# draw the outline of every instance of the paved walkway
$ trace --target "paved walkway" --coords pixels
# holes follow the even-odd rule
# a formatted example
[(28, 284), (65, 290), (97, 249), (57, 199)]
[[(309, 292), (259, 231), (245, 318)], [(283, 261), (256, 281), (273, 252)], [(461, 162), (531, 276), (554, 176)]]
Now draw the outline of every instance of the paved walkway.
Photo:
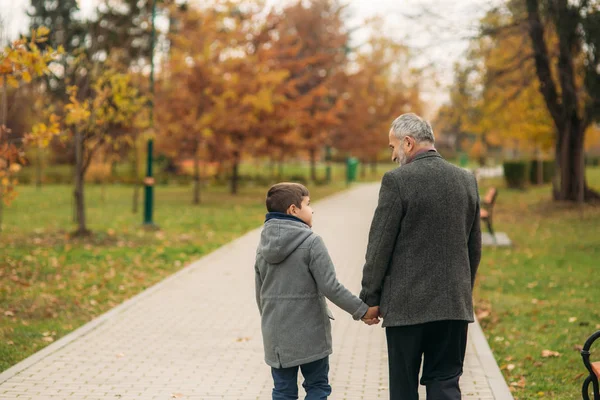
[[(256, 230), (207, 256), (51, 345), (0, 375), (0, 399), (207, 399), (270, 399), (271, 381), (269, 368), (264, 364), (258, 312), (255, 305), (253, 259), (260, 232)], [(333, 332), (334, 353), (331, 357), (332, 400), (353, 399), (387, 399), (387, 360), (384, 330), (379, 327), (369, 327), (354, 320), (333, 305), (335, 317)], [(369, 226), (377, 200), (378, 185), (363, 185), (315, 204), (315, 229), (325, 240), (336, 266), (340, 280), (351, 290), (358, 292)], [(465, 371), (462, 381), (463, 395), (465, 399), (512, 399), (478, 325), (471, 325)]]

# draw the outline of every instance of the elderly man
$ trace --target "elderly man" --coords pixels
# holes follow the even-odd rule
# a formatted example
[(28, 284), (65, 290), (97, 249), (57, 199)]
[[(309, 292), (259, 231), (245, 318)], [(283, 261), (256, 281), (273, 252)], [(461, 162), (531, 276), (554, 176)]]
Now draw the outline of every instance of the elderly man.
[(461, 399), (459, 380), (461, 376), (466, 347), (468, 322), (473, 322), (472, 290), (481, 255), (481, 240), (478, 187), (473, 175), (445, 161), (434, 148), (434, 136), (430, 124), (414, 114), (403, 114), (393, 122), (389, 134), (389, 144), (392, 151), (392, 159), (401, 166), (385, 174), (382, 180), (378, 204), (372, 223), (363, 273), (361, 299), (370, 306), (379, 306), (387, 337), (389, 361), (390, 400), (407, 400), (418, 399), (419, 372), (422, 358), (424, 360), (421, 384), (426, 386), (428, 399)]

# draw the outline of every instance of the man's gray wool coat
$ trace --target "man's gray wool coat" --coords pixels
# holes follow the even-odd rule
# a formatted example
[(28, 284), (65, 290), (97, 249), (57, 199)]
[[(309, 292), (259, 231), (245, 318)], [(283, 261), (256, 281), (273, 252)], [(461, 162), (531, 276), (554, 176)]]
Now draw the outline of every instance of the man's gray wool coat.
[(386, 173), (382, 180), (378, 204), (371, 226), (362, 283), (361, 299), (371, 306), (379, 305), (384, 320), (383, 327), (413, 325), (442, 320), (461, 320), (473, 322), (472, 290), (481, 256), (481, 238), (479, 197), (477, 183), (473, 174), (447, 162), (436, 152), (431, 151), (418, 156), (410, 163)]

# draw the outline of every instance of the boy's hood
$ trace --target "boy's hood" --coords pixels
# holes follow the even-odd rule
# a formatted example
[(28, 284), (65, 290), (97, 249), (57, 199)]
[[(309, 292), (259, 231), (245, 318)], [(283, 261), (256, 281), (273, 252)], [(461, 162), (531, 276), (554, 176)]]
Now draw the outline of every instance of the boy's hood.
[(278, 264), (282, 262), (308, 238), (312, 233), (310, 227), (302, 222), (285, 219), (268, 219), (265, 223), (261, 235), (258, 251), (265, 259), (269, 264)]

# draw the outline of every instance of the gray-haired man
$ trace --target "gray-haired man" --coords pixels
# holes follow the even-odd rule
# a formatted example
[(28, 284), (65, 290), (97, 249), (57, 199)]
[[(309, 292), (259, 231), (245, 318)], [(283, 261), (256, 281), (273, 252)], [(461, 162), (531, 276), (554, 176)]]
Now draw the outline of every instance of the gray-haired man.
[(434, 136), (430, 124), (414, 114), (403, 114), (393, 122), (389, 135), (392, 159), (402, 167), (386, 173), (383, 178), (378, 203), (370, 231), (362, 282), (361, 299), (370, 306), (379, 305), (386, 329), (389, 359), (390, 400), (407, 400), (418, 399), (418, 377), (422, 357), (424, 361), (421, 384), (427, 386), (427, 399), (461, 399), (459, 380), (462, 373), (467, 337), (467, 323), (473, 322), (472, 291), (481, 255), (481, 240), (478, 187), (473, 175), (445, 161), (434, 148)]

